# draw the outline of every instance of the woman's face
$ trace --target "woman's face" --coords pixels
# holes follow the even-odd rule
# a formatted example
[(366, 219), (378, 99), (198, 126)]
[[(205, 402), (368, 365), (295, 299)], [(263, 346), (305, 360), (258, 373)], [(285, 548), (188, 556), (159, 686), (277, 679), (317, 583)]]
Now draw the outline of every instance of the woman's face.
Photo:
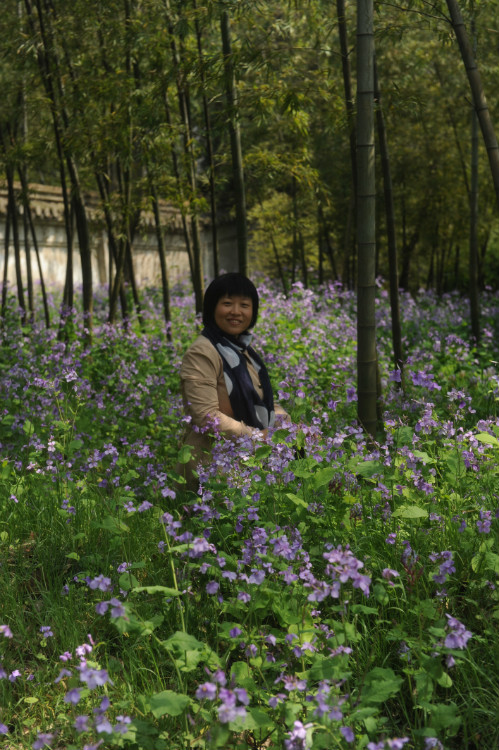
[(247, 330), (250, 325), (253, 314), (253, 303), (251, 298), (246, 296), (236, 295), (231, 296), (226, 295), (218, 300), (214, 313), (214, 320), (216, 324), (223, 332), (233, 336), (237, 336)]

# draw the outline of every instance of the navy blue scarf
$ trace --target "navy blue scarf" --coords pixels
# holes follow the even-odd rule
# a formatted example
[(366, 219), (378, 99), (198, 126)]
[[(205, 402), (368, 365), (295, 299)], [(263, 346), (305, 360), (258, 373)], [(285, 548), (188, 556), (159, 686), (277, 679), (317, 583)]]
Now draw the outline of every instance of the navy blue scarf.
[[(243, 422), (248, 426), (264, 429), (273, 426), (275, 419), (273, 393), (267, 370), (262, 360), (249, 345), (252, 337), (249, 333), (240, 334), (237, 339), (227, 335), (215, 324), (211, 324), (203, 329), (201, 334), (210, 340), (219, 353), (222, 359), (225, 382), (235, 419)], [(244, 351), (248, 354), (254, 367), (258, 374), (263, 391), (263, 400), (254, 388), (248, 369)]]

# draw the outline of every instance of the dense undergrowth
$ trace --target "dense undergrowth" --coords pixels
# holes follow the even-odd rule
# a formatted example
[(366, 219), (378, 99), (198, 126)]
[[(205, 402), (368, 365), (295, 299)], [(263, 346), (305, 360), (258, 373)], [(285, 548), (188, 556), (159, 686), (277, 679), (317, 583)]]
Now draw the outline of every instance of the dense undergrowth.
[(226, 748), (496, 748), (499, 742), (498, 530), (499, 526), (498, 297), (488, 292), (483, 299), (483, 337), (479, 348), (469, 346), (467, 301), (454, 294), (438, 299), (427, 293), (402, 298), (404, 346), (407, 354), (403, 389), (392, 364), (389, 302), (381, 290), (377, 310), (379, 358), (383, 392), (384, 434), (370, 442), (355, 421), (355, 297), (335, 284), (314, 292), (295, 286), (288, 300), (262, 281), (262, 312), (255, 332), (257, 349), (265, 354), (277, 396), (293, 419), (278, 425), (267, 441), (216, 442), (212, 467), (201, 472), (198, 495), (179, 489), (175, 470), (183, 426), (178, 377), (181, 355), (197, 330), (190, 296), (179, 290), (173, 300), (172, 342), (163, 335), (159, 297), (149, 293), (144, 310), (145, 331), (96, 323), (92, 345), (86, 344), (81, 320), (64, 343), (54, 330), (20, 328), (14, 308), (2, 326), (0, 454), (0, 733), (7, 749), (120, 747), (135, 750)]

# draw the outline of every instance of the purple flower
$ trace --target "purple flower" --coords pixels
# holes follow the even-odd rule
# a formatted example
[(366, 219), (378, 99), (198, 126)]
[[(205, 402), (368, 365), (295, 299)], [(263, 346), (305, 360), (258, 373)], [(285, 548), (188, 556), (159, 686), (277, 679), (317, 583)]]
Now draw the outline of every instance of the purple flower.
[(80, 668), (80, 680), (86, 683), (89, 689), (93, 689), (98, 686), (102, 686), (108, 682), (112, 684), (111, 680), (109, 678), (107, 671), (103, 669), (102, 670), (92, 669), (84, 666)]
[(199, 685), (196, 691), (195, 696), (198, 700), (215, 700), (217, 696), (217, 685), (211, 682), (206, 682), (200, 685)]
[(229, 634), (231, 638), (236, 638), (240, 635), (242, 634), (242, 630), (238, 627), (236, 626), (229, 631)]
[(342, 726), (341, 728), (340, 726), (340, 731), (344, 737), (347, 742), (350, 743), (354, 741), (355, 739), (355, 735), (351, 728), (347, 726)]
[(426, 738), (425, 739), (425, 750), (431, 750), (435, 747), (435, 750), (444, 750), (444, 746), (442, 744), (437, 738), (433, 737), (428, 737)]
[(307, 686), (307, 681), (303, 679), (302, 680), (298, 679), (294, 674), (290, 676), (284, 676), (284, 686), (286, 690), (291, 691), (295, 690), (302, 691), (306, 690)]
[(86, 643), (81, 645), (76, 648), (76, 655), (81, 658), (84, 658), (86, 654), (91, 653), (92, 651), (92, 646)]
[(205, 588), (207, 593), (210, 594), (214, 594), (218, 591), (219, 587), (219, 583), (215, 581), (211, 581), (207, 583)]
[(56, 684), (61, 681), (64, 677), (68, 677), (72, 676), (72, 672), (69, 670), (65, 668), (64, 668), (60, 670), (58, 677), (54, 681)]
[(9, 679), (10, 682), (14, 682), (18, 679), (17, 678), (21, 676), (21, 672), (17, 669), (10, 674), (8, 679)]
[(126, 716), (118, 715), (116, 718), (118, 723), (114, 727), (114, 732), (120, 734), (124, 734), (128, 731), (129, 725), (132, 721), (130, 717)]
[(98, 589), (104, 592), (112, 590), (112, 584), (111, 579), (106, 577), (102, 575), (100, 575), (95, 578), (87, 581), (89, 588), (94, 589)]
[(81, 688), (73, 688), (68, 691), (64, 697), (64, 702), (69, 703), (76, 705), (80, 701), (81, 697)]
[(305, 725), (299, 721), (295, 721), (292, 730), (288, 733), (288, 737), (284, 742), (285, 750), (307, 750), (309, 746), (306, 741), (307, 729), (314, 725), (310, 723)]
[(124, 604), (118, 599), (113, 597), (109, 602), (111, 606), (110, 616), (113, 618), (126, 617), (126, 610)]
[(472, 637), (472, 633), (466, 630), (465, 626), (458, 620), (450, 615), (446, 614), (448, 621), (447, 626), (450, 631), (446, 636), (444, 644), (447, 648), (458, 649), (465, 649), (468, 640)]
[(8, 734), (9, 732), (9, 731), (8, 727), (4, 724), (0, 722), (0, 734)]
[(73, 725), (77, 732), (85, 732), (90, 730), (89, 717), (86, 715), (80, 715), (76, 717)]
[(65, 652), (59, 656), (59, 659), (64, 662), (66, 662), (72, 659), (72, 653), (67, 651)]
[(0, 625), (0, 634), (1, 634), (6, 638), (13, 638), (13, 635), (8, 625)]
[(102, 733), (113, 734), (113, 728), (110, 722), (107, 717), (101, 716), (96, 720), (95, 724), (95, 728), (98, 733)]
[(390, 750), (402, 750), (403, 746), (408, 742), (409, 742), (409, 738), (394, 738), (392, 739), (387, 739), (386, 742)]
[(389, 580), (394, 577), (398, 577), (400, 575), (399, 572), (389, 568), (384, 568), (382, 572), (382, 577), (388, 580)]
[(33, 750), (41, 750), (45, 747), (50, 747), (55, 738), (55, 734), (51, 733), (39, 733), (35, 741), (32, 746)]

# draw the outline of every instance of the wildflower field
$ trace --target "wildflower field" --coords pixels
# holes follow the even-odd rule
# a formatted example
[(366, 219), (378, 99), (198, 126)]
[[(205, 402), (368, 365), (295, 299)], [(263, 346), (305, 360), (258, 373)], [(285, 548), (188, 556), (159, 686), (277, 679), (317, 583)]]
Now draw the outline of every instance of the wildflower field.
[(499, 296), (488, 291), (482, 298), (483, 334), (479, 349), (469, 346), (468, 302), (455, 294), (438, 299), (429, 293), (401, 298), (406, 359), (404, 389), (392, 364), (389, 301), (381, 290), (376, 313), (385, 434), (372, 443), (356, 424), (355, 295), (333, 284), (311, 292), (296, 284), (287, 300), (269, 282), (261, 281), (262, 311), (255, 332), (255, 348), (265, 356), (278, 399), (293, 419), (277, 426), (265, 441), (216, 441), (213, 466), (201, 472), (198, 495), (180, 489), (174, 467), (189, 456), (179, 445), (184, 427), (177, 376), (183, 351), (198, 332), (192, 297), (179, 289), (173, 296), (172, 341), (163, 334), (160, 297), (151, 292), (144, 301), (144, 328), (105, 325), (104, 300), (97, 310), (92, 345), (87, 344), (80, 318), (67, 341), (41, 326), (21, 328), (13, 306), (1, 329), (0, 514), (0, 737), (2, 748), (177, 750), (189, 748), (380, 749), (491, 748), (499, 747), (499, 419), (497, 415)]

